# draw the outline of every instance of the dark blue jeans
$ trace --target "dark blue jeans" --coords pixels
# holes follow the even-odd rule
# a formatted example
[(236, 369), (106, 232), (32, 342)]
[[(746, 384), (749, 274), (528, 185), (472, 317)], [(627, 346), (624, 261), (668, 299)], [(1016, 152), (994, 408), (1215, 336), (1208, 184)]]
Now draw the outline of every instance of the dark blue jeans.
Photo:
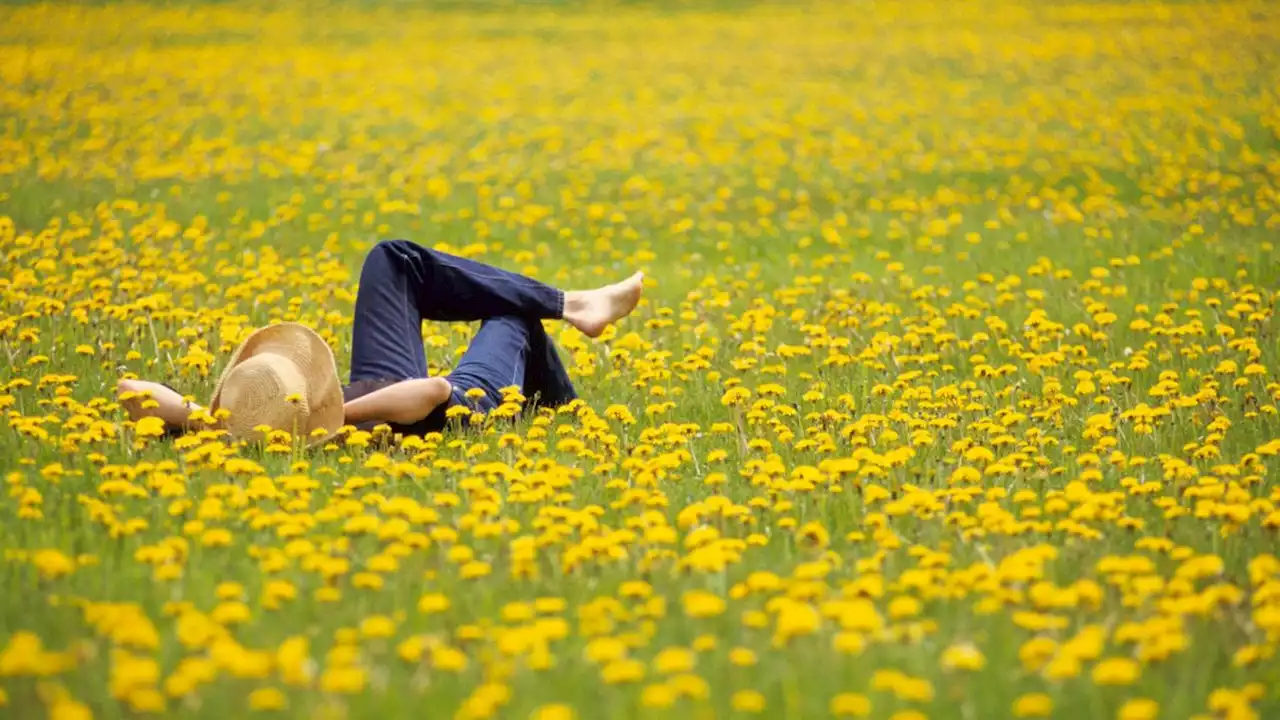
[[(529, 401), (554, 408), (577, 397), (562, 361), (540, 320), (561, 318), (564, 307), (564, 292), (533, 279), (467, 259), (436, 251), (402, 239), (377, 243), (364, 260), (354, 312), (350, 383), (389, 381), (428, 377), (422, 334), (422, 321), (482, 321), (481, 327), (448, 378), (453, 387), (450, 401), (413, 426), (392, 426), (397, 433), (422, 434), (444, 428), (446, 408), (460, 403), (486, 412), (500, 404), (502, 387), (516, 385)], [(474, 388), (484, 390), (484, 397), (474, 401), (465, 398), (465, 391)]]

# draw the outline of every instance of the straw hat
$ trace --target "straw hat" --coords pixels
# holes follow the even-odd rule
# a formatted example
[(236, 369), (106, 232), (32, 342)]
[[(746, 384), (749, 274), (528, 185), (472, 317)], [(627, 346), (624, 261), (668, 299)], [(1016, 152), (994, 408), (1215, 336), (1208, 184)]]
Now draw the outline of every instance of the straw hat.
[(253, 428), (263, 425), (290, 432), (295, 438), (311, 439), (311, 432), (323, 427), (328, 437), (337, 433), (344, 423), (343, 395), (333, 353), (321, 337), (311, 329), (296, 323), (281, 323), (262, 328), (254, 332), (234, 351), (215, 388), (210, 403), (210, 413), (223, 408), (231, 412), (224, 425), (233, 439), (251, 438), (258, 435)]

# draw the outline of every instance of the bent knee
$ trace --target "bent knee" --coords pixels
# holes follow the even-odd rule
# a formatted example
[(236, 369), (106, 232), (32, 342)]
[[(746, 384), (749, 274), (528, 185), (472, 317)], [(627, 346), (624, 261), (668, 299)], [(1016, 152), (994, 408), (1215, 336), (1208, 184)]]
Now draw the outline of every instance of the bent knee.
[(422, 246), (405, 239), (390, 239), (379, 241), (369, 250), (368, 257), (383, 256), (395, 259), (401, 259), (423, 249)]
[(365, 257), (364, 264), (367, 266), (372, 263), (376, 265), (386, 263), (397, 263), (404, 254), (401, 247), (405, 241), (401, 240), (383, 240), (376, 243), (368, 252)]

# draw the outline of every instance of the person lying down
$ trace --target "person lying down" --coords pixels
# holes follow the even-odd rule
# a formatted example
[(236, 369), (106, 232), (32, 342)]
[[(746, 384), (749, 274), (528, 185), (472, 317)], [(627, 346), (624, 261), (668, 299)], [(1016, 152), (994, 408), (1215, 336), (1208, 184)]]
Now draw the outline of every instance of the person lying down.
[[(544, 319), (562, 319), (593, 339), (636, 308), (643, 290), (643, 274), (638, 272), (622, 281), (590, 290), (564, 291), (525, 276), (400, 240), (379, 242), (364, 259), (354, 311), (349, 382), (341, 385), (330, 348), (313, 330), (295, 323), (280, 323), (257, 330), (235, 351), (212, 396), (208, 410), (227, 409), (225, 427), (233, 437), (247, 437), (264, 426), (318, 439), (335, 434), (344, 425), (368, 427), (383, 423), (403, 435), (420, 435), (445, 429), (448, 408), (462, 404), (486, 413), (501, 404), (503, 387), (517, 386), (524, 397), (541, 406), (558, 407), (578, 397), (556, 349), (540, 322)], [(191, 417), (201, 409), (167, 384), (123, 378), (116, 388), (130, 419), (160, 418), (169, 436), (198, 428)], [(422, 337), (422, 320), (482, 323), (465, 353), (448, 377), (429, 377)]]

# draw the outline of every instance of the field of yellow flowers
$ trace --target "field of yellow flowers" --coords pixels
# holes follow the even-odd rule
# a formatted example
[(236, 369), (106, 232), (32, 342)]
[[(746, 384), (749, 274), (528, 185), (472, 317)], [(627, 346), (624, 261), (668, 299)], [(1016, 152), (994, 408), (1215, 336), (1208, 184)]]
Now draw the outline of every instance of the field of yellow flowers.
[[(74, 719), (261, 714), (325, 718), (773, 718), (1280, 718), (1280, 328), (1275, 317), (1280, 277), (1280, 7), (1263, 2), (933, 2), (910, 3), (460, 6), (245, 4), (6, 5), (0, 11), (0, 256), (0, 717)], [(345, 372), (356, 273), (365, 250), (395, 236), (484, 260), (567, 287), (594, 286), (642, 268), (650, 278), (640, 310), (597, 342), (550, 322), (585, 402), (516, 419), (489, 416), (445, 437), (399, 438), (350, 431), (328, 448), (304, 452), (288, 439), (238, 446), (211, 430), (169, 441), (120, 410), (114, 381), (133, 376), (169, 382), (203, 402), (233, 347), (255, 327), (281, 319), (311, 324), (332, 344)], [(425, 334), (433, 370), (448, 372), (474, 328), (436, 325)]]

